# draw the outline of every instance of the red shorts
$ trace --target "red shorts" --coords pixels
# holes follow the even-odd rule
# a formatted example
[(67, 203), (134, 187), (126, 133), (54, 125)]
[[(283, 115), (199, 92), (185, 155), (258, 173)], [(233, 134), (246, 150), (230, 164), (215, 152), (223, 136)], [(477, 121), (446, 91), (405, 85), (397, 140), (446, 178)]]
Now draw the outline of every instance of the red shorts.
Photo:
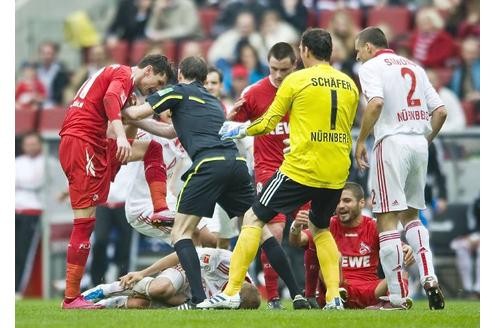
[(347, 290), (348, 294), (348, 299), (345, 305), (346, 308), (355, 309), (362, 309), (368, 306), (377, 304), (379, 300), (375, 296), (375, 292), (376, 288), (381, 281), (380, 279), (371, 281), (353, 280), (346, 280), (344, 286)]
[[(258, 194), (260, 193), (262, 189), (264, 184), (273, 176), (271, 175), (258, 176), (255, 171), (256, 187), (256, 193)], [(286, 217), (283, 213), (279, 213), (271, 219), (268, 223), (268, 224), (277, 223), (286, 223)]]
[(71, 205), (73, 209), (82, 209), (98, 205), (106, 202), (111, 182), (119, 171), (121, 164), (116, 158), (116, 140), (108, 138), (103, 140), (101, 145), (96, 145), (75, 137), (66, 135), (61, 137), (61, 142), (59, 148), (59, 159), (63, 170), (69, 182), (69, 193), (71, 201)]

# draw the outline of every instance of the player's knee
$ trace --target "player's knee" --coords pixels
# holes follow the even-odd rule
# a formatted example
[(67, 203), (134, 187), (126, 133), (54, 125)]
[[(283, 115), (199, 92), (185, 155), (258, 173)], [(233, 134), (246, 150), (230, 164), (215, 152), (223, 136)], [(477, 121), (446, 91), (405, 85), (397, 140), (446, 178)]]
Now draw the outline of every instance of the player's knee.
[(285, 222), (278, 222), (274, 223), (268, 224), (268, 227), (274, 237), (279, 241), (281, 241), (283, 236), (284, 226), (285, 228)]
[(174, 295), (175, 293), (175, 289), (173, 285), (169, 279), (156, 278), (151, 282), (149, 286), (148, 293), (151, 298), (154, 298), (165, 299)]

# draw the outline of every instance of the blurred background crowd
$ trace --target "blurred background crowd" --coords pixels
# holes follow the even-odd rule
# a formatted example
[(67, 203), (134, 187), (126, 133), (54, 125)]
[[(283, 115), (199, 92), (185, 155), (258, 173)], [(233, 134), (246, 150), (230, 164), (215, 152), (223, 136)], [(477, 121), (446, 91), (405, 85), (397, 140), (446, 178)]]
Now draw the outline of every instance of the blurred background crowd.
[[(16, 87), (15, 91), (16, 133), (16, 159), (16, 292), (30, 296), (51, 296), (57, 289), (56, 280), (64, 275), (59, 272), (63, 261), (68, 223), (70, 227), (68, 204), (61, 202), (65, 182), (53, 160), (57, 156), (58, 130), (64, 117), (65, 107), (88, 76), (110, 63), (134, 65), (146, 54), (160, 52), (176, 63), (189, 55), (200, 55), (223, 73), (222, 101), (229, 107), (239, 97), (242, 89), (269, 74), (266, 53), (275, 42), (286, 41), (297, 47), (301, 33), (308, 27), (319, 27), (330, 30), (333, 39), (332, 65), (348, 74), (359, 84), (357, 77), (359, 66), (355, 59), (354, 41), (356, 33), (367, 25), (381, 26), (390, 42), (390, 48), (424, 66), (449, 111), (449, 116), (438, 141), (430, 151), (428, 199), (430, 206), (423, 214), (423, 221), (430, 226), (439, 275), (444, 275), (446, 293), (452, 296), (475, 297), (479, 294), (479, 271), (479, 239), (472, 239), (472, 234), (479, 230), (479, 135), (480, 113), (480, 0), (272, 0), (268, 1), (234, 0), (143, 0), (31, 1), (16, 1)], [(129, 245), (121, 255), (122, 246), (110, 247), (104, 261), (120, 257), (114, 275), (145, 263), (143, 241), (126, 231), (123, 243)], [(102, 247), (107, 248), (110, 241), (118, 240), (121, 229), (108, 230)], [(367, 189), (367, 176), (353, 169), (350, 179), (359, 182)], [(454, 256), (460, 251), (472, 258), (469, 268)], [(153, 241), (148, 241), (149, 254), (163, 249)], [(104, 271), (93, 279), (93, 284), (103, 279)], [(288, 252), (300, 257), (300, 251), (287, 248)], [(355, 123), (356, 129), (360, 122), (361, 104)], [(17, 241), (17, 233), (22, 233), (24, 243)]]

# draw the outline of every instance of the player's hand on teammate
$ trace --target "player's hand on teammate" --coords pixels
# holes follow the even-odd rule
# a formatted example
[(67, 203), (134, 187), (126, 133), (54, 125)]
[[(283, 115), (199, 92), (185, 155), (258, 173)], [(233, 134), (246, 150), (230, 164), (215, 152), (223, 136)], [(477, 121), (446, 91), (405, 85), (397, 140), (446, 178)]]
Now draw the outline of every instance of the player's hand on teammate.
[(415, 261), (412, 248), (408, 245), (404, 244), (403, 243), (402, 248), (404, 256), (404, 264), (406, 267), (411, 265), (411, 264), (415, 263)]
[(139, 271), (137, 272), (130, 272), (123, 276), (119, 278), (120, 280), (120, 285), (125, 288), (128, 289), (132, 288), (135, 284), (144, 278), (144, 275)]
[(117, 146), (116, 158), (122, 163), (128, 163), (126, 162), (130, 159), (131, 153), (131, 146), (126, 137), (117, 137), (117, 138), (116, 142)]
[(360, 170), (364, 170), (368, 168), (369, 168), (369, 163), (367, 153), (366, 146), (364, 142), (357, 142), (356, 147), (355, 154), (355, 158), (357, 162), (358, 167)]
[(283, 150), (283, 153), (286, 154), (290, 152), (290, 139), (288, 138), (286, 139), (284, 139), (283, 142), (284, 146), (285, 146)]
[(244, 138), (246, 135), (246, 129), (245, 125), (240, 125), (236, 123), (225, 121), (218, 133), (221, 137), (221, 140), (225, 140), (240, 139)]
[(227, 115), (227, 120), (232, 120), (234, 116), (238, 113), (240, 109), (245, 102), (246, 100), (243, 98), (239, 98), (233, 105), (228, 114)]

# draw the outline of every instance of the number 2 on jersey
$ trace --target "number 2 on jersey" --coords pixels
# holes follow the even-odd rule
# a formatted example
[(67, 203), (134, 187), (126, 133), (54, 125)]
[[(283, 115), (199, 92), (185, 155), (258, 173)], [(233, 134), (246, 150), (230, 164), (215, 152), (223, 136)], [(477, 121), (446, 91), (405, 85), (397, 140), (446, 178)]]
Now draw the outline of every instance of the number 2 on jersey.
[(337, 91), (335, 90), (331, 90), (331, 102), (330, 121), (330, 128), (331, 130), (335, 130), (336, 126), (337, 106)]
[(414, 99), (412, 98), (416, 88), (416, 77), (414, 71), (413, 72), (410, 68), (404, 67), (401, 70), (401, 74), (404, 79), (406, 75), (410, 76), (411, 80), (411, 85), (407, 98), (407, 103), (409, 107), (416, 107), (421, 106), (421, 102), (420, 99)]

